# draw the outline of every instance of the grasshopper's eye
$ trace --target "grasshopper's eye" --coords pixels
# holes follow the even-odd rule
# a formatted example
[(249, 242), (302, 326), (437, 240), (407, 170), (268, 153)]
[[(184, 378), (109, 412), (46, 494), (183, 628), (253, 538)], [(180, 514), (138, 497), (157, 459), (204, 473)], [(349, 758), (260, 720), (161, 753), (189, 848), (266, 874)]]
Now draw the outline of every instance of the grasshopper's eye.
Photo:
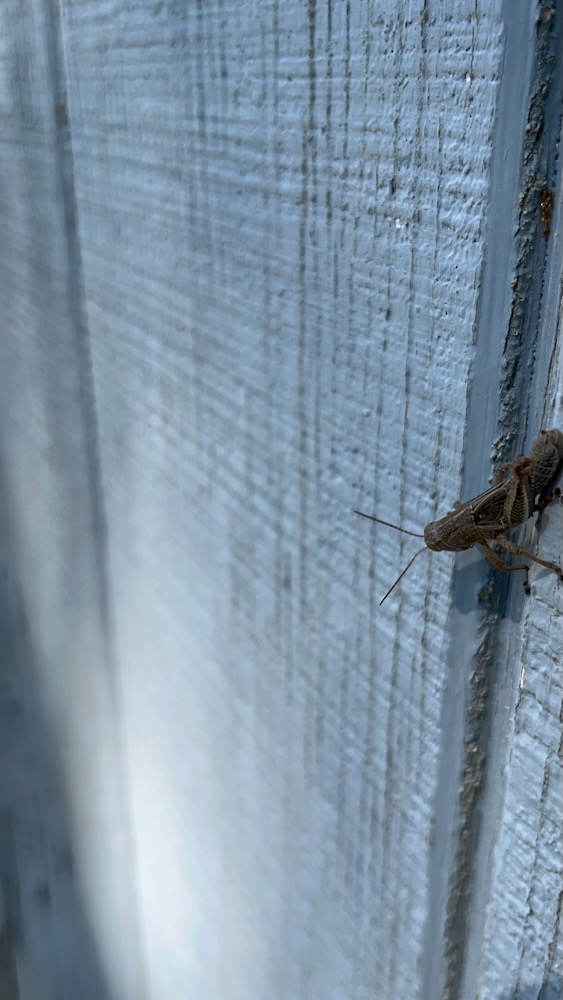
[(478, 512), (477, 511), (474, 515), (474, 524), (478, 524), (482, 523), (484, 518), (483, 517), (482, 513)]

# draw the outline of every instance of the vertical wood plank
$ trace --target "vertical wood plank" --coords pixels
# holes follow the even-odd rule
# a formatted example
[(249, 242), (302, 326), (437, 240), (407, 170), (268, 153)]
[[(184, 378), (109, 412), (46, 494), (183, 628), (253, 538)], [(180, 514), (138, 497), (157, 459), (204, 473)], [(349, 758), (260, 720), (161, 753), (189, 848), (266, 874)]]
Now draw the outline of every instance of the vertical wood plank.
[[(0, 343), (0, 434), (12, 603), (20, 616), (19, 680), (28, 693), (16, 747), (25, 757), (35, 718), (54, 762), (43, 772), (63, 801), (57, 814), (39, 796), (20, 817), (7, 797), (6, 851), (38, 817), (52, 816), (39, 843), (47, 859), (61, 829), (72, 837), (80, 872), (70, 904), (52, 870), (46, 875), (64, 931), (54, 950), (65, 995), (167, 998), (398, 997), (514, 1000), (526, 990), (555, 994), (561, 980), (560, 689), (554, 669), (560, 643), (556, 585), (536, 576), (533, 604), (497, 585), (476, 555), (422, 554), (383, 608), (378, 602), (415, 550), (416, 540), (353, 517), (356, 506), (415, 531), (486, 482), (492, 449), (524, 447), (543, 418), (561, 426), (560, 343), (553, 344), (561, 276), (560, 179), (550, 241), (539, 230), (537, 172), (555, 186), (557, 44), (562, 26), (547, 4), (417, 0), (144, 2), (33, 2), (25, 14), (9, 0), (0, 66), (9, 99), (0, 104), (0, 138), (9, 166), (0, 189), (0, 215), (8, 238), (0, 252), (0, 304), (8, 333)], [(70, 913), (83, 922), (85, 962), (71, 963)], [(48, 962), (31, 949), (32, 883), (21, 902), (30, 965)], [(34, 759), (10, 780), (16, 789), (44, 771)], [(557, 551), (558, 510), (546, 515), (546, 544)]]
[[(421, 4), (216, 4), (112, 7), (113, 20), (96, 18), (89, 3), (67, 9), (65, 32), (78, 205), (83, 231), (84, 280), (100, 420), (102, 459), (149, 961), (155, 996), (226, 996), (421, 996), (432, 828), (449, 642), (447, 596), (452, 560), (424, 555), (395, 600), (379, 611), (376, 605), (416, 543), (353, 519), (352, 507), (361, 506), (416, 529), (459, 495), (467, 399), (483, 253), (491, 150), (502, 49), (499, 6), (452, 3), (438, 15)], [(169, 920), (159, 912), (162, 894), (169, 900)]]

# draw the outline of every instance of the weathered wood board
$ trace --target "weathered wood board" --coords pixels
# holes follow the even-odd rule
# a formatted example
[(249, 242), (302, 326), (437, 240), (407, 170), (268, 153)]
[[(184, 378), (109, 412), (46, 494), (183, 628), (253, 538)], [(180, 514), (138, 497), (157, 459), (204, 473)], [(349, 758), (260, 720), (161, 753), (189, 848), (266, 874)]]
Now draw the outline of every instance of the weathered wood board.
[[(127, 2), (5, 0), (0, 15), (0, 537), (5, 560), (5, 705), (1, 726), (8, 749), (0, 838), (4, 876), (5, 978), (24, 1000), (85, 997), (115, 1000), (450, 998), (492, 1000), (561, 996), (563, 976), (562, 928), (561, 592), (550, 575), (533, 573), (533, 596), (524, 602), (520, 582), (493, 577), (478, 556), (424, 553), (381, 609), (378, 602), (416, 548), (415, 540), (353, 517), (356, 506), (415, 530), (487, 484), (492, 462), (528, 447), (540, 426), (563, 426), (561, 363), (561, 177), (556, 158), (561, 92), (561, 12), (544, 3), (449, 2)], [(540, 547), (553, 559), (561, 554), (562, 509), (545, 514)], [(542, 188), (556, 191), (549, 235), (539, 209)]]

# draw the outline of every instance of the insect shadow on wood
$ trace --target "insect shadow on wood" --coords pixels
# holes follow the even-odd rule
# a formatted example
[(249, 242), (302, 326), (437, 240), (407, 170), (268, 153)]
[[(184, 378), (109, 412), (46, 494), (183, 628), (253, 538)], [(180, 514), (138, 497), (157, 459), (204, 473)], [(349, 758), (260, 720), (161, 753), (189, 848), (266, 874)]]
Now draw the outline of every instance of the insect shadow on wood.
[(487, 559), (496, 569), (506, 572), (523, 571), (525, 593), (530, 594), (529, 567), (526, 563), (507, 564), (488, 542), (493, 541), (504, 550), (534, 562), (555, 573), (559, 580), (563, 582), (563, 573), (559, 565), (534, 555), (505, 537), (505, 532), (525, 522), (535, 513), (541, 514), (552, 501), (562, 499), (560, 489), (548, 490), (563, 460), (563, 433), (556, 429), (541, 432), (533, 446), (529, 457), (520, 455), (496, 469), (491, 487), (476, 497), (463, 503), (457, 502), (452, 510), (442, 518), (426, 525), (423, 533), (414, 532), (356, 509), (356, 514), (414, 537), (424, 538), (425, 546), (417, 551), (381, 600), (380, 605), (385, 601), (409, 569), (419, 554), (427, 548), (433, 551), (462, 551), (479, 544)]

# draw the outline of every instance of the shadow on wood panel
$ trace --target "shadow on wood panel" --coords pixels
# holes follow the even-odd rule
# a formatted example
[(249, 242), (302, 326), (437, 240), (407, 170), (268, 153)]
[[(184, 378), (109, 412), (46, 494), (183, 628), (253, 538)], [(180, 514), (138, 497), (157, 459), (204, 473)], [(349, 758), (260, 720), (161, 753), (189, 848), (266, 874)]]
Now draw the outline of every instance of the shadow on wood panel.
[(104, 974), (91, 927), (87, 908), (75, 877), (71, 826), (62, 776), (56, 769), (56, 755), (34, 679), (40, 676), (38, 658), (33, 652), (26, 623), (25, 609), (14, 593), (14, 569), (3, 484), (0, 476), (0, 1000), (95, 1000), (118, 1000)]

